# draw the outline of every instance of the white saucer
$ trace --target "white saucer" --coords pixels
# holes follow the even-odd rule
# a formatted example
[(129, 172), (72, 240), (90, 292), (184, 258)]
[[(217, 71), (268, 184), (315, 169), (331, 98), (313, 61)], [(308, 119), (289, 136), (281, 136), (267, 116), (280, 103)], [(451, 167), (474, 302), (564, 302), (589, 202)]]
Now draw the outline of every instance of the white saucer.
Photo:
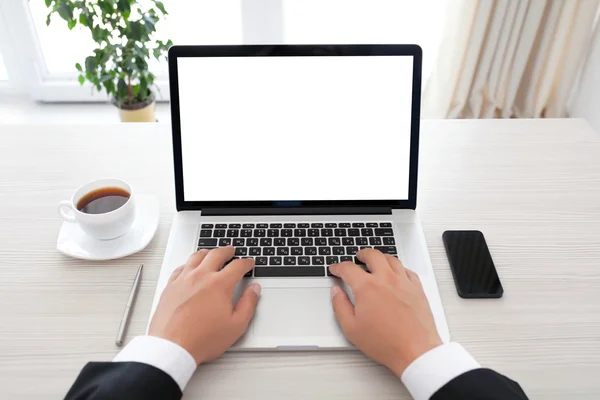
[(129, 231), (120, 237), (110, 240), (98, 240), (90, 237), (81, 230), (76, 223), (63, 222), (59, 234), (57, 242), (57, 250), (64, 254), (78, 259), (95, 260), (110, 260), (128, 256), (144, 249), (151, 241), (157, 229), (159, 220), (159, 206), (157, 198), (152, 195), (139, 195), (135, 196), (136, 215), (133, 224)]

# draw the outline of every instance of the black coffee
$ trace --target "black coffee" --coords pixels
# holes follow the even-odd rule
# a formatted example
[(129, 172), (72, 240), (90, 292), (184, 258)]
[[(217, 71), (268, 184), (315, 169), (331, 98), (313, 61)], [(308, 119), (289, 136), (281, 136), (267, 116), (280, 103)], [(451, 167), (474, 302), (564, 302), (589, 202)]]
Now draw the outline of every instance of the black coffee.
[(77, 209), (83, 213), (92, 214), (100, 214), (113, 211), (124, 205), (128, 200), (130, 196), (130, 193), (123, 189), (115, 187), (107, 187), (103, 188), (97, 189), (84, 195), (77, 203)]

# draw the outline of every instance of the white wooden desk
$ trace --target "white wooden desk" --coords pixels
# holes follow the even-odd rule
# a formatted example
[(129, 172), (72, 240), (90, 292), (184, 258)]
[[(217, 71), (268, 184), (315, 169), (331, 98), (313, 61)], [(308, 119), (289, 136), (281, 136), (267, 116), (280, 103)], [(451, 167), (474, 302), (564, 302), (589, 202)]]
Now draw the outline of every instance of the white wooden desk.
[[(583, 120), (464, 120), (460, 121), (425, 121), (422, 126), (418, 205), (452, 337), (463, 344), (484, 366), (492, 367), (520, 382), (532, 399), (600, 399), (600, 189), (600, 137)], [(0, 399), (41, 398), (62, 398), (81, 368), (88, 360), (110, 360), (118, 351), (113, 342), (138, 263), (145, 263), (143, 280), (127, 339), (144, 332), (174, 209), (170, 126), (156, 124), (91, 126), (0, 126)], [(409, 396), (398, 379), (357, 352), (330, 352), (322, 353), (234, 353), (199, 368), (186, 390), (184, 398), (219, 399), (249, 398), (264, 399), (405, 399)], [(88, 180), (109, 176), (120, 177), (130, 182), (138, 192), (158, 194), (162, 212), (159, 232), (146, 250), (133, 256), (112, 262), (87, 262), (67, 258), (54, 250), (60, 221), (56, 211), (57, 202), (68, 198), (75, 188)], [(502, 300), (462, 300), (456, 294), (440, 236), (445, 229), (481, 229), (485, 234), (506, 292)]]

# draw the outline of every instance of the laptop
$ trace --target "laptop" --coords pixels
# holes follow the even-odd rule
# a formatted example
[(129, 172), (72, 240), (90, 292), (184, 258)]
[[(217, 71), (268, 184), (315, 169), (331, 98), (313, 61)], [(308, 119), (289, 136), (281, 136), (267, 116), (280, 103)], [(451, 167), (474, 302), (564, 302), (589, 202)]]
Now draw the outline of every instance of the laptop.
[(169, 52), (169, 65), (176, 209), (152, 308), (151, 316), (173, 270), (184, 263), (190, 254), (198, 249), (234, 245), (236, 257), (253, 257), (256, 266), (237, 286), (233, 300), (253, 281), (263, 286), (258, 308), (246, 334), (234, 345), (233, 350), (309, 350), (353, 348), (341, 332), (333, 314), (329, 291), (331, 286), (342, 282), (328, 273), (328, 265), (344, 261), (358, 262), (356, 252), (368, 246), (396, 256), (420, 277), (442, 339), (448, 342), (449, 334), (425, 239), (416, 209), (422, 54), (418, 45), (239, 45), (231, 46), (173, 46)]

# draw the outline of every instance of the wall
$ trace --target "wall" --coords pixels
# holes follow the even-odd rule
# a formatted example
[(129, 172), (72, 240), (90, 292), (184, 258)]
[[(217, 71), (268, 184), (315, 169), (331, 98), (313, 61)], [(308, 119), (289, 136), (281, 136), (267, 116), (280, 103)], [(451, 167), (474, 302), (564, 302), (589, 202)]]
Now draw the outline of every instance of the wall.
[(578, 117), (586, 119), (591, 126), (600, 134), (600, 26), (597, 25), (589, 56), (583, 70), (578, 90), (575, 94), (570, 109), (569, 115), (573, 117)]

